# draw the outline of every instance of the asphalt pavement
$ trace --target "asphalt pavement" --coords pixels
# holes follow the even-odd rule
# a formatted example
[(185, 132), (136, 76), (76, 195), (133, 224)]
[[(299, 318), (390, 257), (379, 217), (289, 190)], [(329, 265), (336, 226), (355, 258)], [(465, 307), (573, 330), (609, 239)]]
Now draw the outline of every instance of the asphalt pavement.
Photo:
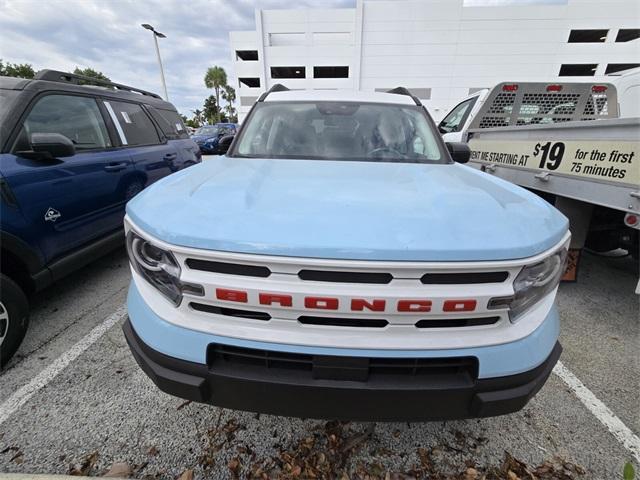
[(638, 298), (634, 293), (639, 268), (630, 257), (608, 258), (585, 253), (577, 284), (561, 284), (558, 299), (562, 325), (563, 365), (581, 387), (554, 373), (540, 393), (520, 413), (489, 419), (423, 423), (340, 423), (260, 415), (186, 402), (160, 392), (133, 361), (120, 328), (125, 314), (122, 308), (130, 276), (125, 251), (120, 248), (32, 298), (31, 328), (16, 357), (0, 375), (0, 472), (104, 475), (117, 463), (125, 475), (140, 478), (283, 478), (459, 478), (469, 480), (487, 478), (591, 479), (604, 480), (622, 479), (623, 464), (630, 461), (639, 472), (637, 443), (640, 432), (640, 374)]

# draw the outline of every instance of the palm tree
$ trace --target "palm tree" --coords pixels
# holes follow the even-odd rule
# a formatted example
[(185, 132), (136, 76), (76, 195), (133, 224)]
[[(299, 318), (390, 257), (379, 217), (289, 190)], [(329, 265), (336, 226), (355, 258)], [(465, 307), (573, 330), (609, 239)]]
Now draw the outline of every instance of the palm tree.
[(204, 103), (203, 110), (203, 115), (208, 121), (211, 124), (215, 123), (220, 120), (220, 110), (213, 95), (206, 98)]
[(220, 91), (227, 83), (227, 76), (225, 70), (221, 67), (216, 66), (208, 68), (204, 78), (205, 87), (209, 88), (213, 88), (215, 92), (216, 98), (216, 105), (220, 105)]
[(222, 96), (224, 100), (228, 103), (225, 109), (227, 112), (230, 118), (234, 116), (235, 111), (233, 103), (236, 99), (236, 93), (234, 88), (228, 85), (223, 86)]
[(193, 113), (195, 118), (199, 124), (202, 124), (202, 114), (203, 114), (202, 110), (198, 109), (194, 110), (191, 112)]

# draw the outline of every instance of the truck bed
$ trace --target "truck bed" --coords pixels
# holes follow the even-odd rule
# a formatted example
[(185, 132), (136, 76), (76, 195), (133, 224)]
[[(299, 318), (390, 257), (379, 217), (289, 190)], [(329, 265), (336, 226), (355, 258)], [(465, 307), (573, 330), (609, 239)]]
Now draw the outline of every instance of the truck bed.
[(470, 165), (509, 181), (525, 187), (627, 212), (640, 213), (640, 118), (615, 118), (591, 121), (574, 121), (549, 124), (476, 129), (468, 131), (468, 143), (472, 152)]

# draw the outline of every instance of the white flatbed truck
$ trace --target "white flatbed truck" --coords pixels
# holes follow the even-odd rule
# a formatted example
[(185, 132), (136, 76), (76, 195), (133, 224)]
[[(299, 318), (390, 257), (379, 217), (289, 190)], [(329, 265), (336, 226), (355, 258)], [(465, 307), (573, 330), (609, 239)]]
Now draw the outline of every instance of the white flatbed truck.
[[(556, 82), (550, 83), (506, 82), (468, 97), (450, 111), (438, 126), (446, 141), (467, 141), (472, 151), (469, 165), (537, 192), (553, 203), (570, 219), (572, 234), (571, 255), (565, 280), (576, 280), (580, 254), (583, 246), (602, 253), (622, 247), (637, 259), (639, 251), (640, 209), (640, 102), (640, 68), (606, 82)], [(640, 294), (640, 282), (635, 292)]]

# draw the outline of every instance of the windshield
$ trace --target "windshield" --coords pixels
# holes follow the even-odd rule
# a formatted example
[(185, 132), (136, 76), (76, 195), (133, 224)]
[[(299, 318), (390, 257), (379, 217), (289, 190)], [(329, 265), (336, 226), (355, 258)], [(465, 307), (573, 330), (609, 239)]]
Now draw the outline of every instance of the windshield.
[(205, 126), (198, 128), (195, 133), (195, 135), (217, 135), (219, 131), (219, 127), (215, 126)]
[(422, 107), (385, 104), (342, 102), (266, 102), (256, 104), (241, 134), (238, 144), (230, 156), (239, 157), (341, 160), (389, 161), (437, 163), (446, 163), (449, 159), (442, 154), (436, 135)]

